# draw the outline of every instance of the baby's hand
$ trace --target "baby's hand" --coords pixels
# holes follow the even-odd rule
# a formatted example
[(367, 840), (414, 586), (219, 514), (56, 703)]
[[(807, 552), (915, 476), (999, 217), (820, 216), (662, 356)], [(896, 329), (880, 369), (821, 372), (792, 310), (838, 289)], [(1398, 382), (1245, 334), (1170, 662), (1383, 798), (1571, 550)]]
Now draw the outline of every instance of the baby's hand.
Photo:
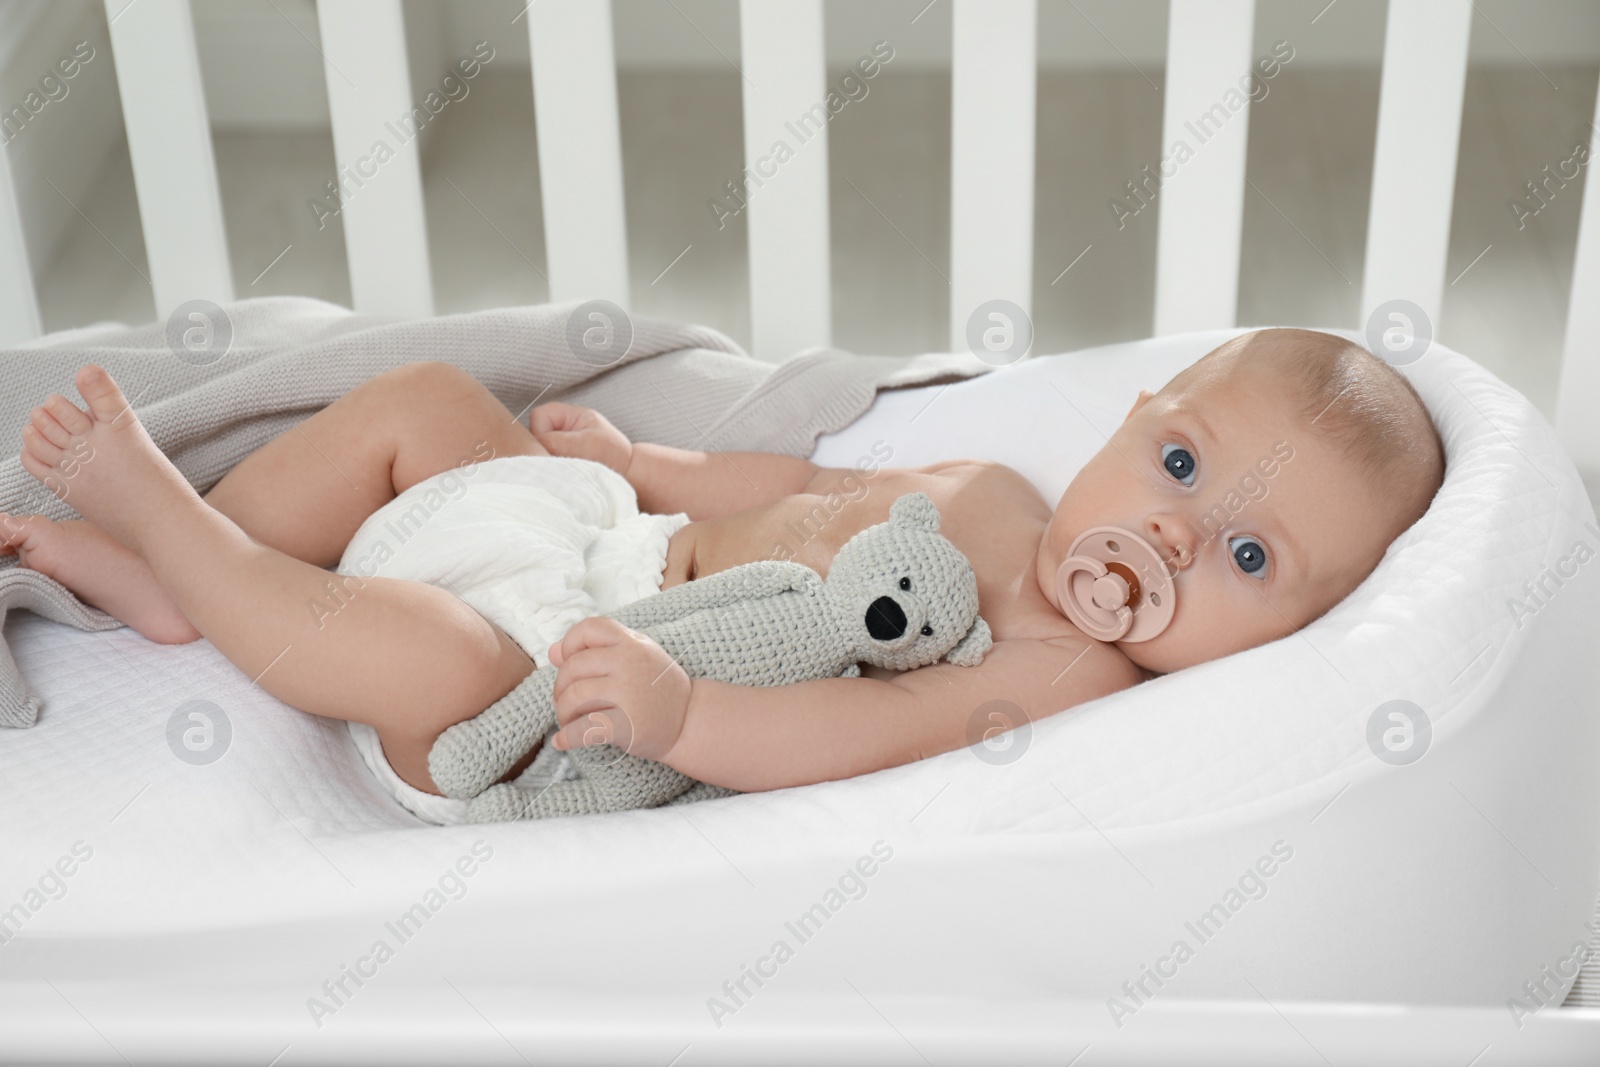
[(535, 407), (529, 415), (529, 430), (552, 455), (587, 459), (600, 463), (625, 476), (631, 463), (633, 446), (626, 436), (594, 409), (554, 402)]
[(558, 751), (607, 742), (639, 757), (661, 761), (677, 742), (685, 724), (692, 682), (686, 673), (655, 641), (606, 617), (593, 617), (579, 622), (549, 652), (550, 662), (559, 669), (552, 696), (561, 727), (551, 740)]

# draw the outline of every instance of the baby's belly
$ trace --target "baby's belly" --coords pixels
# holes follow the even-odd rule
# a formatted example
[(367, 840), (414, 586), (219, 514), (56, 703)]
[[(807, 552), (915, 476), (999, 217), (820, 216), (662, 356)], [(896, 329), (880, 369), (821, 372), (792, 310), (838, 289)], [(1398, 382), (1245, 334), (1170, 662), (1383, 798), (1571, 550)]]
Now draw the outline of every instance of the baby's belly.
[(886, 507), (874, 509), (840, 498), (800, 494), (731, 515), (688, 523), (669, 539), (662, 589), (754, 561), (772, 559), (799, 562), (825, 576), (840, 547), (859, 531), (886, 518)]

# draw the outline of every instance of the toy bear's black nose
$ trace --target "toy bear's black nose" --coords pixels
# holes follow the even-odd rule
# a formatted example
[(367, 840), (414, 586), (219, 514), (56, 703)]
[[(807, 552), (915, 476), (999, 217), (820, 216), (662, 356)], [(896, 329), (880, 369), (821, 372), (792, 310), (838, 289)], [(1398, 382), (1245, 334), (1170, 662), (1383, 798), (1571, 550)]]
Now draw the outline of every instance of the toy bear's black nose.
[(884, 641), (896, 639), (902, 636), (907, 628), (907, 618), (903, 610), (895, 600), (886, 595), (875, 600), (868, 608), (866, 614), (866, 626), (871, 637), (877, 640)]

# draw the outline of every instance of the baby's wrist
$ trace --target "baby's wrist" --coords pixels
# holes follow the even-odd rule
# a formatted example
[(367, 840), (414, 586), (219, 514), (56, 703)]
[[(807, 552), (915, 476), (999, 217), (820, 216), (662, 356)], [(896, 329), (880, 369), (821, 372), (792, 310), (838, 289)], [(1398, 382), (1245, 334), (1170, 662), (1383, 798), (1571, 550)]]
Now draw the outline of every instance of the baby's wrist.
[(680, 727), (672, 743), (657, 760), (684, 774), (690, 774), (676, 762), (686, 756), (692, 742), (685, 742), (691, 731), (691, 721), (698, 718), (695, 711), (697, 704), (703, 700), (704, 679), (690, 678), (689, 697), (685, 701)]

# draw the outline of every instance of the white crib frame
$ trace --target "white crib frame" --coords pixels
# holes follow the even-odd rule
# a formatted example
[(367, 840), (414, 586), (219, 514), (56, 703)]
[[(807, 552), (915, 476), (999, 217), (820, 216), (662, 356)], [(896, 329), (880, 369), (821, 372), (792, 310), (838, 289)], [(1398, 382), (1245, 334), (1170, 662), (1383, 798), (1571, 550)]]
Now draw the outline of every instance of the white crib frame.
[[(1028, 311), (1032, 298), (1037, 0), (953, 0), (950, 346), (964, 349), (967, 317), (983, 301), (1004, 297)], [(1388, 11), (1361, 304), (1362, 320), (1387, 299), (1405, 298), (1420, 306), (1437, 327), (1441, 314), (1472, 6), (1470, 0), (1391, 0)], [(189, 0), (105, 0), (158, 317), (195, 298), (224, 302), (235, 297)], [(523, 11), (530, 39), (550, 295), (553, 302), (600, 297), (629, 305), (629, 271), (610, 4), (587, 0), (540, 0)], [(1249, 105), (1184, 167), (1184, 180), (1162, 190), (1153, 332), (1160, 334), (1235, 326)], [(831, 340), (828, 167), (825, 129), (748, 208), (751, 310), (754, 354), (774, 361)], [(342, 170), (369, 150), (369, 133), (412, 105), (401, 0), (319, 0), (317, 7), (336, 161)], [(433, 314), (432, 283), (418, 157), (409, 152), (385, 166), (385, 175), (342, 209), (354, 309), (402, 318)], [(823, 0), (740, 0), (745, 161), (752, 168), (789, 118), (824, 97)], [(1162, 144), (1177, 139), (1183, 117), (1201, 113), (1250, 66), (1255, 0), (1171, 0)], [(1600, 185), (1590, 166), (1577, 245), (1558, 397), (1556, 430), (1581, 469), (1600, 472), (1600, 421), (1583, 415), (1600, 407)], [(39, 336), (40, 317), (9, 170), (0, 165), (0, 345)]]
[[(950, 346), (965, 349), (966, 318), (978, 304), (997, 297), (1031, 308), (1037, 0), (953, 0)], [(1472, 0), (1389, 0), (1360, 314), (1392, 298), (1408, 298), (1439, 323), (1443, 295)], [(105, 0), (157, 314), (199, 297), (220, 303), (235, 299), (189, 0)], [(610, 4), (587, 0), (539, 0), (527, 9), (551, 300), (604, 297), (629, 306), (629, 276)], [(1246, 110), (1184, 167), (1184, 179), (1162, 190), (1153, 330), (1158, 334), (1235, 326), (1248, 134)], [(825, 125), (819, 141), (748, 205), (751, 308), (755, 354), (773, 360), (831, 340), (828, 168)], [(341, 170), (369, 150), (367, 132), (412, 106), (401, 0), (318, 0), (335, 158)], [(397, 156), (377, 183), (342, 208), (353, 304), (361, 312), (404, 318), (433, 314), (432, 285), (419, 164), (415, 153)], [(825, 96), (823, 0), (740, 0), (746, 162), (753, 167), (784, 121)], [(1559, 389), (1557, 431), (1580, 468), (1600, 472), (1600, 398), (1600, 184), (1592, 165), (1585, 183)], [(1250, 64), (1255, 0), (1171, 0), (1163, 144), (1174, 141), (1181, 118), (1203, 112)], [(0, 345), (40, 336), (40, 316), (9, 166), (0, 162)], [(1142, 1045), (1112, 1051), (1118, 1062), (1186, 1054), (1219, 1036), (1212, 1024), (1172, 1005), (1173, 1016)], [(1592, 1041), (1595, 1013), (1541, 1016), (1537, 1061), (1556, 1062)], [(1412, 1010), (1413, 1048), (1422, 1055), (1432, 1037), (1474, 1021), (1486, 1029), (1498, 1009)], [(1258, 1004), (1200, 1006), (1246, 1028), (1241, 1061), (1266, 1029), (1281, 1021)], [(1401, 1039), (1381, 1019), (1364, 1046), (1374, 1053), (1399, 1051)], [(1074, 1049), (1033, 1036), (1034, 1059), (1066, 1062)], [(1087, 1018), (1099, 1005), (1069, 1004), (1062, 1010)], [(86, 1033), (76, 1054), (103, 1055)], [(66, 1057), (69, 1043), (52, 1034), (51, 1054)]]

